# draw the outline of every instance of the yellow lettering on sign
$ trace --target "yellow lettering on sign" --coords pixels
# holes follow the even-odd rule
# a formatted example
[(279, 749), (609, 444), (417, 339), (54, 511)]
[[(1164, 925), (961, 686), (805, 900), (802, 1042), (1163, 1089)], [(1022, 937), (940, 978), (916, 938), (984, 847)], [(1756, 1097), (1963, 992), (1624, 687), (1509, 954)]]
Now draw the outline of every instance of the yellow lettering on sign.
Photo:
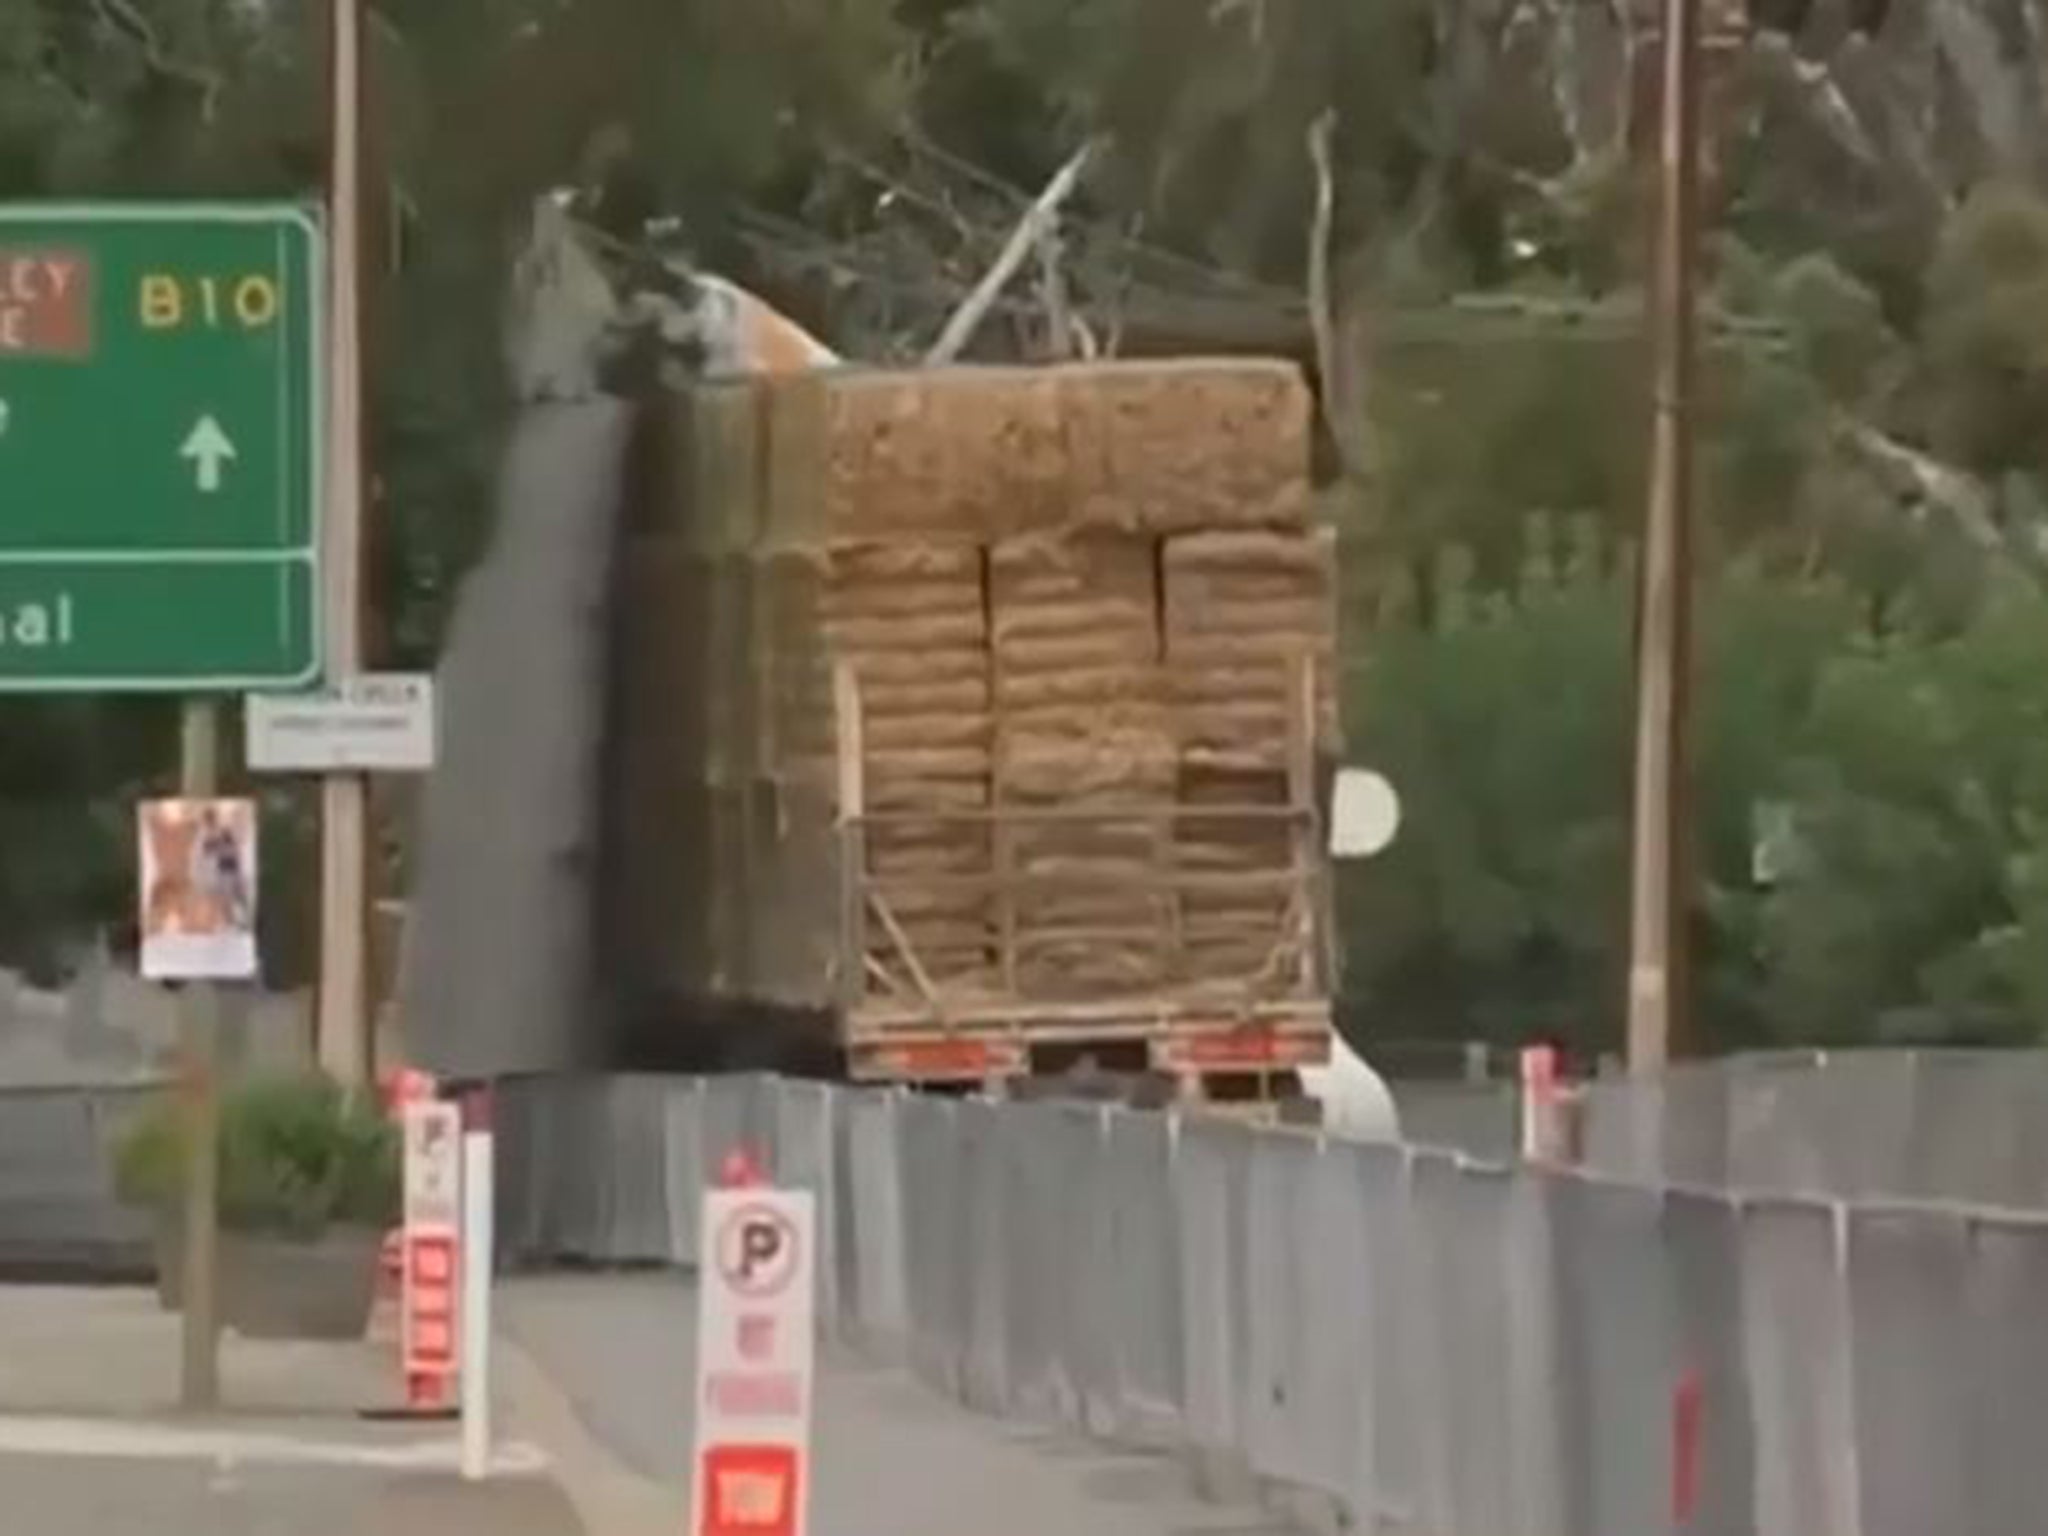
[(184, 312), (183, 295), (176, 279), (166, 274), (147, 274), (141, 281), (139, 292), (140, 321), (148, 329), (165, 329), (181, 324)]
[(246, 329), (257, 329), (272, 323), (276, 318), (280, 304), (277, 285), (268, 278), (260, 275), (251, 275), (243, 278), (236, 284), (233, 295), (233, 306), (238, 320)]
[(193, 326), (210, 331), (233, 325), (252, 332), (276, 323), (281, 309), (281, 287), (275, 278), (261, 273), (235, 275), (203, 274), (187, 277), (153, 272), (141, 278), (138, 290), (138, 307), (142, 324), (149, 330), (164, 330)]

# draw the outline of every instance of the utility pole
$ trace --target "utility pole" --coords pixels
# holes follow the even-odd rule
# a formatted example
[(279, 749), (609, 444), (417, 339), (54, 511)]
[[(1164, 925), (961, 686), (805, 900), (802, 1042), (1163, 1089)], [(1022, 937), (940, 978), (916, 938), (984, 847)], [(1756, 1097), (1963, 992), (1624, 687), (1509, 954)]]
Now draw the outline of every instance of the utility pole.
[[(181, 1318), (181, 1403), (187, 1411), (208, 1412), (219, 1407), (219, 1161), (219, 990), (212, 981), (185, 981), (179, 1001), (183, 1160), (183, 1232)], [(181, 729), (180, 790), (189, 799), (210, 799), (220, 791), (218, 704), (212, 698), (195, 698), (184, 704)]]
[[(362, 671), (363, 538), (363, 406), (360, 305), (363, 0), (332, 0), (330, 183), (328, 191), (329, 349), (326, 497), (322, 573), (326, 671), (332, 682)], [(321, 941), (316, 1026), (317, 1056), (321, 1067), (345, 1085), (364, 1085), (371, 1073), (367, 986), (368, 860), (367, 782), (361, 773), (333, 773), (322, 780)]]
[(1698, 97), (1702, 48), (1700, 0), (1663, 0), (1660, 136), (1653, 326), (1654, 412), (1647, 516), (1638, 576), (1635, 736), (1628, 998), (1628, 1059), (1632, 1071), (1653, 1074), (1663, 1068), (1683, 1030), (1690, 975), (1687, 935), (1690, 798), (1691, 545), (1700, 147)]

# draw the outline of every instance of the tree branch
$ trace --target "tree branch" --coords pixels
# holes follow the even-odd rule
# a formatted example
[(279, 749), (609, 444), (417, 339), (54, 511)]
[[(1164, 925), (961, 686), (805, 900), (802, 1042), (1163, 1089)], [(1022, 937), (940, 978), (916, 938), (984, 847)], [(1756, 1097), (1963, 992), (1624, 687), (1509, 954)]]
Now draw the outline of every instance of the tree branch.
[(1324, 418), (1346, 477), (1363, 481), (1368, 472), (1368, 452), (1364, 436), (1364, 419), (1353, 372), (1339, 346), (1331, 274), (1335, 198), (1331, 143), (1336, 120), (1334, 110), (1326, 110), (1313, 123), (1307, 135), (1307, 149), (1315, 171), (1316, 190), (1309, 237), (1307, 299)]
[(1098, 144), (1090, 139), (1062, 166), (1018, 223), (997, 260), (951, 318), (923, 361), (928, 366), (942, 366), (953, 361), (984, 319), (990, 307), (1019, 270), (1037, 242), (1056, 220), (1059, 208), (1075, 189)]
[(225, 76), (219, 71), (172, 57), (166, 50), (152, 25), (130, 0), (93, 0), (96, 11), (111, 29), (125, 36), (141, 50), (146, 67), (155, 74), (184, 83), (200, 92), (202, 119), (211, 121), (218, 98), (226, 84)]

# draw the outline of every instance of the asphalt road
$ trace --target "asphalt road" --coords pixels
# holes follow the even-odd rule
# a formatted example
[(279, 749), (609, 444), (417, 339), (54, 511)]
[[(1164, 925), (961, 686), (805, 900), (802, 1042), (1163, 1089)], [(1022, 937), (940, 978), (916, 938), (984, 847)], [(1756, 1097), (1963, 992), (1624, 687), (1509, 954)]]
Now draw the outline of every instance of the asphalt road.
[[(1280, 1536), (1288, 1529), (1263, 1512), (1204, 1504), (1195, 1498), (1181, 1469), (1167, 1459), (1115, 1452), (1079, 1440), (971, 1414), (897, 1372), (865, 1366), (828, 1352), (818, 1381), (812, 1536), (1050, 1536)], [(631, 1473), (658, 1485), (673, 1504), (676, 1531), (686, 1514), (696, 1296), (683, 1277), (666, 1275), (524, 1279), (501, 1287), (499, 1322), (569, 1403), (591, 1437)]]

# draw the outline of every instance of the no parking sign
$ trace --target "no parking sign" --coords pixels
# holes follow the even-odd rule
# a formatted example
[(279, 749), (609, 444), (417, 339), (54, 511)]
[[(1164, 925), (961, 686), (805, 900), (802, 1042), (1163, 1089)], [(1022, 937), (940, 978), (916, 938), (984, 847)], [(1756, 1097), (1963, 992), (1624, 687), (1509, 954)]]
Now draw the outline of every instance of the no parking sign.
[(814, 1201), (810, 1192), (756, 1187), (707, 1191), (704, 1204), (695, 1420), (697, 1427), (692, 1506), (694, 1536), (802, 1536), (806, 1530), (809, 1491), (808, 1442), (814, 1371), (815, 1288)]

